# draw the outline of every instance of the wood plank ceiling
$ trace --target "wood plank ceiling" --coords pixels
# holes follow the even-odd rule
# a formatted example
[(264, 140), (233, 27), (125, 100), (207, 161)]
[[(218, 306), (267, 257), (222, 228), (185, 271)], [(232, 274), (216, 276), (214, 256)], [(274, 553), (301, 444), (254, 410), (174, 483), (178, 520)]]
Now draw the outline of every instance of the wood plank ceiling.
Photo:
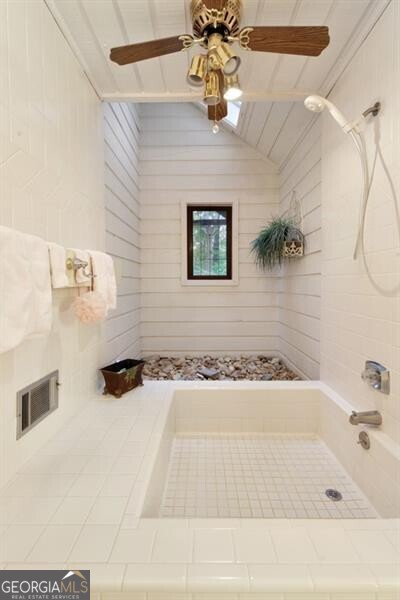
[[(301, 101), (309, 92), (327, 94), (334, 82), (334, 74), (342, 65), (353, 41), (376, 4), (382, 3), (382, 9), (388, 0), (243, 0), (243, 13), (242, 25), (328, 25), (330, 29), (331, 43), (321, 56), (315, 58), (240, 51), (242, 61), (240, 72), (241, 85), (245, 92), (243, 109), (236, 133), (278, 164), (282, 165), (294, 142), (294, 131), (298, 137), (314, 117), (304, 109)], [(100, 96), (109, 100), (123, 99), (129, 101), (198, 101), (198, 93), (190, 88), (186, 81), (186, 73), (193, 50), (146, 61), (125, 67), (117, 66), (109, 60), (109, 49), (115, 46), (186, 33), (191, 33), (190, 0), (46, 0), (77, 52)]]

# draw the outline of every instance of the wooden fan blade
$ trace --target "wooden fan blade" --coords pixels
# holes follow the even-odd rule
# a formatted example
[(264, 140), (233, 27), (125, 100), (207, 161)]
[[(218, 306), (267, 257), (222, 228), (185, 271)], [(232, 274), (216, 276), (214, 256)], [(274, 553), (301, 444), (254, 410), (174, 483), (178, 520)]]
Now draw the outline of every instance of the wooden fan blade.
[(217, 121), (217, 122), (223, 119), (227, 116), (228, 112), (226, 99), (222, 98), (218, 104), (214, 106), (209, 106), (208, 109), (208, 119), (212, 121)]
[(328, 27), (324, 26), (255, 26), (249, 33), (249, 40), (248, 47), (254, 51), (270, 52), (284, 54), (289, 54), (309, 56), (318, 56), (328, 45), (330, 40)]
[(112, 48), (110, 52), (110, 59), (120, 65), (128, 64), (177, 52), (183, 50), (183, 41), (176, 37), (154, 40), (146, 42)]

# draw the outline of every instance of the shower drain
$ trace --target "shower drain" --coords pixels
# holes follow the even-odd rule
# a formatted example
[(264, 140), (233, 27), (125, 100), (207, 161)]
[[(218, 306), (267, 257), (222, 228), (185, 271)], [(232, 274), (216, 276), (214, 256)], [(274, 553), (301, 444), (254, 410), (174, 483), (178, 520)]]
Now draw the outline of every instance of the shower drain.
[(334, 489), (327, 489), (325, 492), (326, 496), (330, 499), (336, 502), (342, 500), (342, 494), (338, 491)]

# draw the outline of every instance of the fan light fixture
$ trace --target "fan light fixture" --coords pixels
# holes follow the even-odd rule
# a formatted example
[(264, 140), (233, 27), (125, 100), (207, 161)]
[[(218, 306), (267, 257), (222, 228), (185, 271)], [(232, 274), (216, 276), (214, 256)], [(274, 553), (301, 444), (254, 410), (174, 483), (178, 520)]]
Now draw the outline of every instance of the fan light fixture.
[(240, 66), (241, 60), (226, 43), (222, 42), (215, 50), (211, 52), (211, 57), (216, 57), (217, 60), (225, 75), (228, 76), (234, 75), (238, 70)]
[(218, 74), (214, 71), (210, 71), (206, 78), (206, 82), (204, 100), (205, 104), (209, 106), (213, 106), (217, 105), (220, 101), (220, 90), (219, 79)]
[(216, 70), (221, 69), (226, 76), (234, 75), (238, 70), (240, 66), (241, 60), (234, 52), (228, 44), (222, 41), (222, 37), (218, 34), (211, 34), (208, 45), (209, 50), (208, 54), (211, 68)]
[(190, 85), (195, 87), (199, 87), (203, 85), (207, 74), (207, 56), (203, 55), (195, 55), (192, 59), (190, 69), (189, 69), (187, 78)]
[(224, 99), (228, 101), (233, 101), (237, 100), (242, 96), (243, 92), (240, 87), (238, 75), (231, 76), (225, 77), (224, 95)]

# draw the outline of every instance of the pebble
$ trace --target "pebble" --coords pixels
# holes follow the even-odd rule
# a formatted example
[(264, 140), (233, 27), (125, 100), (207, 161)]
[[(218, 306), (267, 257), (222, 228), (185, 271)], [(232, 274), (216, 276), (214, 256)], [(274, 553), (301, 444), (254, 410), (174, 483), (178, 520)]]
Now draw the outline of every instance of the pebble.
[(214, 379), (218, 378), (218, 374), (219, 374), (218, 370), (210, 368), (205, 368), (207, 367), (200, 369), (199, 368), (198, 373), (204, 376), (205, 378), (209, 379)]
[(146, 357), (143, 373), (145, 379), (155, 380), (159, 379), (178, 380), (204, 380), (208, 379), (221, 380), (259, 380), (263, 381), (276, 380), (301, 380), (298, 375), (285, 366), (282, 360), (277, 357), (268, 357), (263, 355), (239, 356), (222, 356), (218, 357), (202, 356), (169, 357), (157, 355)]

